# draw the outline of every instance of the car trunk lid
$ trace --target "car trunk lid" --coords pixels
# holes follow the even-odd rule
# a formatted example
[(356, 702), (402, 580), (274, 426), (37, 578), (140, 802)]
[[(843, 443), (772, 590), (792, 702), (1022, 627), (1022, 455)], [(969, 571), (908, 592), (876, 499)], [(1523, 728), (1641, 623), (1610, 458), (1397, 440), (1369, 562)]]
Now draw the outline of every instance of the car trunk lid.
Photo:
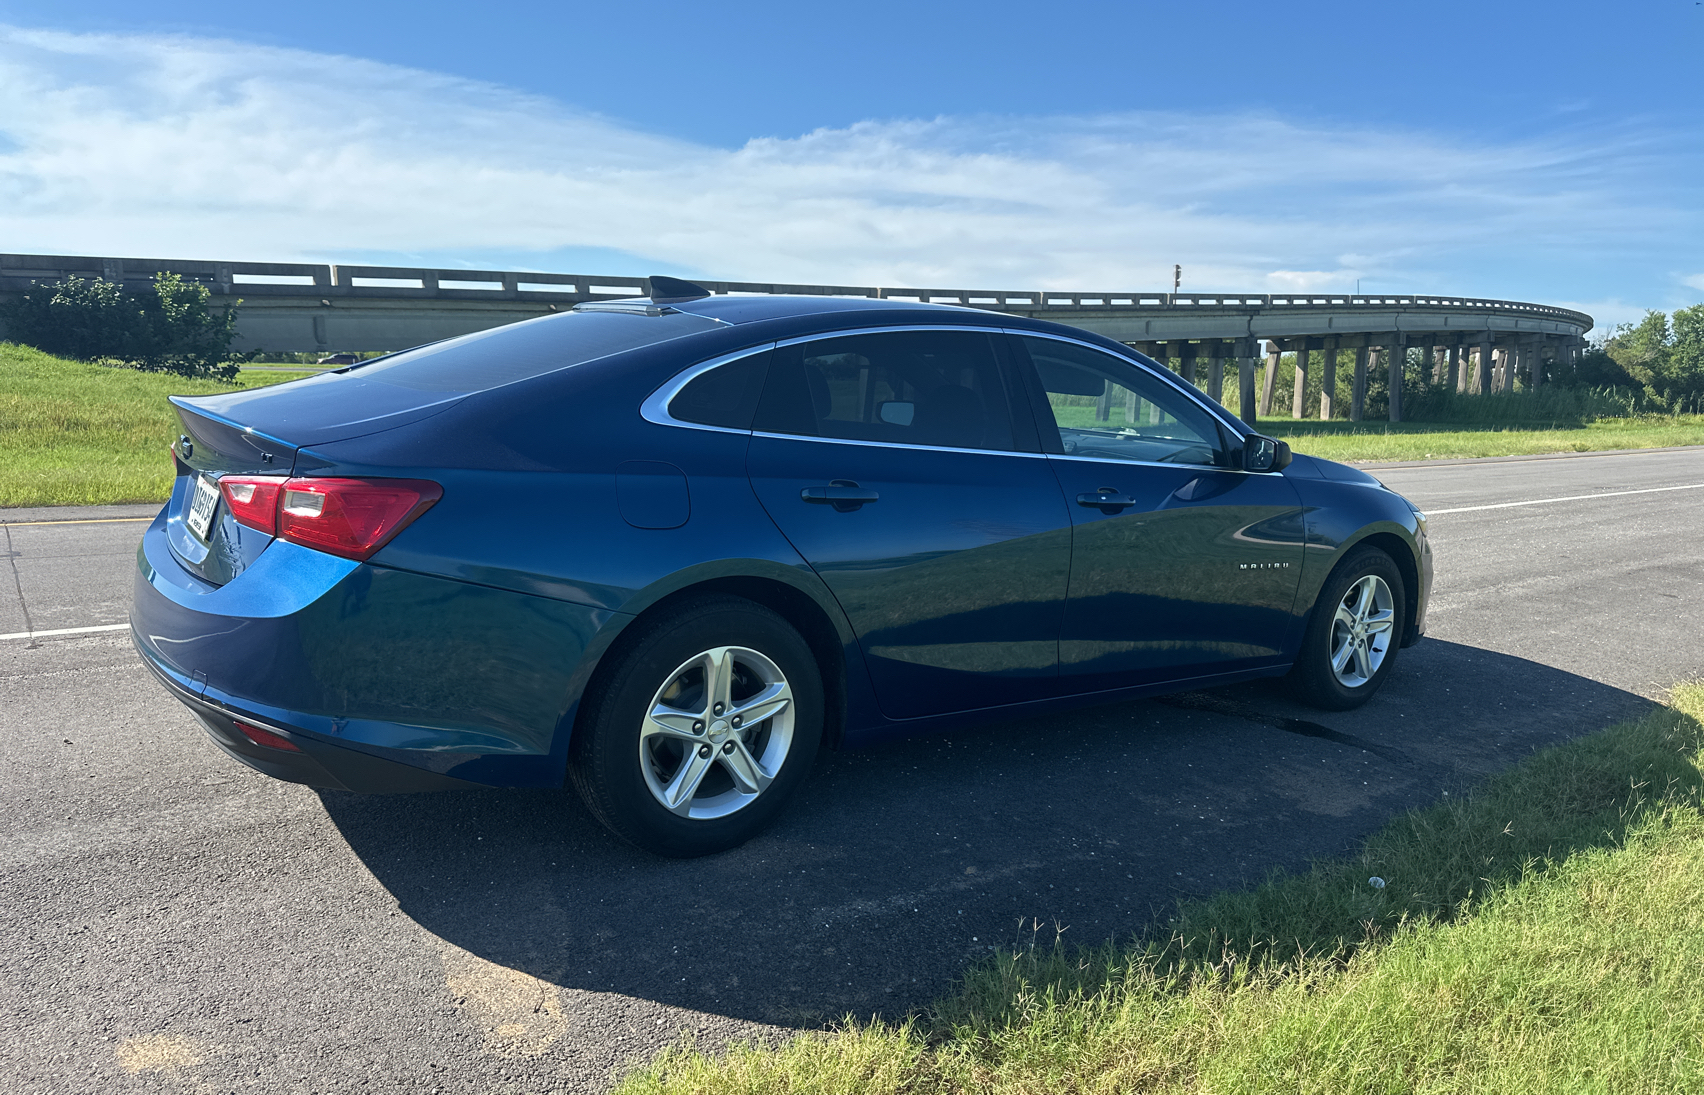
[[(178, 472), (168, 507), (167, 538), (174, 556), (190, 573), (214, 585), (223, 585), (243, 572), (271, 542), (273, 536), (235, 521), (224, 499), (213, 497), (222, 478), (229, 475), (289, 476), (302, 446), (351, 438), (400, 426), (440, 412), (463, 397), (463, 392), (423, 392), (341, 375), (327, 375), (272, 387), (205, 397), (171, 397), (180, 424), (173, 446)], [(196, 520), (196, 499), (200, 493), (205, 522)]]

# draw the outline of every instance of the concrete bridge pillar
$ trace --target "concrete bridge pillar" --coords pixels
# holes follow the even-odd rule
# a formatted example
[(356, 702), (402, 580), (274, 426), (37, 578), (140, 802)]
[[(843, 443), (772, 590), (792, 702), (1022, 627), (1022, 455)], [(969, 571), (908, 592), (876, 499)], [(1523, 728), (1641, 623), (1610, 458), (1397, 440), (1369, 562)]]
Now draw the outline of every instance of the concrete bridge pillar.
[(1208, 394), (1211, 399), (1222, 404), (1224, 360), (1223, 350), (1221, 346), (1212, 350), (1213, 356), (1209, 357)]
[(1462, 363), (1462, 346), (1458, 342), (1448, 348), (1446, 388), (1451, 392), (1460, 392), (1465, 389), (1465, 376), (1461, 367)]
[(1368, 376), (1370, 348), (1364, 343), (1356, 348), (1352, 383), (1350, 417), (1350, 421), (1362, 421), (1364, 413)]
[(1302, 419), (1305, 415), (1306, 381), (1309, 364), (1309, 353), (1307, 339), (1294, 339), (1295, 349), (1294, 354), (1295, 364), (1292, 405), (1292, 419)]
[(1258, 417), (1256, 411), (1257, 396), (1256, 369), (1256, 358), (1252, 352), (1252, 347), (1245, 347), (1239, 351), (1237, 358), (1238, 367), (1239, 407), (1241, 417), (1251, 427), (1257, 426)]
[(1271, 415), (1275, 392), (1276, 376), (1281, 357), (1281, 353), (1277, 341), (1267, 340), (1265, 373), (1259, 405), (1259, 415), (1264, 417)]
[(1494, 348), (1491, 339), (1488, 335), (1482, 339), (1478, 349), (1477, 364), (1477, 393), (1485, 394), (1493, 391), (1494, 361)]
[(1401, 332), (1396, 332), (1388, 336), (1389, 342), (1387, 348), (1388, 370), (1389, 422), (1396, 423), (1402, 421), (1402, 393), (1403, 377), (1406, 349), (1404, 337)]
[(1336, 337), (1326, 337), (1324, 343), (1321, 377), (1321, 397), (1319, 417), (1321, 421), (1328, 421), (1332, 419), (1334, 411), (1334, 401), (1338, 347)]

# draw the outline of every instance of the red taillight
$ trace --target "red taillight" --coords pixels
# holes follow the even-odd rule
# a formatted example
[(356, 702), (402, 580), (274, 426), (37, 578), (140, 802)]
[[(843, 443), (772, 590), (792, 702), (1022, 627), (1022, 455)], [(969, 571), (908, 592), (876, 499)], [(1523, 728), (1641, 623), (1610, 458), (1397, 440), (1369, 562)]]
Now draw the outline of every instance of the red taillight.
[(287, 751), (301, 751), (299, 746), (285, 737), (271, 731), (236, 720), (235, 727), (247, 738), (257, 744), (265, 747)]
[(233, 518), (239, 523), (272, 535), (276, 534), (279, 495), (286, 483), (285, 477), (241, 476), (228, 475), (221, 478), (218, 484)]
[(297, 478), (284, 482), (277, 510), (277, 536), (299, 544), (348, 558), (365, 560), (443, 496), (441, 486), (430, 481), (393, 479)]

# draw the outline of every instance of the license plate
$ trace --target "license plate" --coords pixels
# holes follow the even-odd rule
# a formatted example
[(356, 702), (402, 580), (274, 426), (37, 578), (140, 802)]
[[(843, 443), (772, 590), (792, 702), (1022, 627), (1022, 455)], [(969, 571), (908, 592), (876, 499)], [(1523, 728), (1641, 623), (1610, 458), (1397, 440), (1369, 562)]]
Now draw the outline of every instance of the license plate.
[(192, 532), (200, 539), (207, 540), (210, 527), (220, 496), (219, 488), (214, 480), (205, 476), (198, 478), (195, 496), (192, 502), (187, 524)]

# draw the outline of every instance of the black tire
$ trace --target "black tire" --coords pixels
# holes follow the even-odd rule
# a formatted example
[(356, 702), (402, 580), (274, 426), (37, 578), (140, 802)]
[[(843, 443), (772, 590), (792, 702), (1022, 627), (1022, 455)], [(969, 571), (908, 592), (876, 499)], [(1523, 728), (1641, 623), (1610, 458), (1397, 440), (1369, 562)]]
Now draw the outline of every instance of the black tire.
[[(1348, 710), (1366, 703), (1378, 690), (1393, 669), (1406, 620), (1406, 593), (1399, 570), (1391, 557), (1377, 547), (1366, 546), (1355, 549), (1334, 568), (1321, 589), (1310, 617), (1298, 657), (1288, 677), (1291, 691), (1300, 701), (1325, 710)], [(1354, 644), (1360, 631), (1339, 620), (1338, 610), (1352, 594), (1368, 578), (1382, 583), (1390, 599), (1389, 626), (1385, 634), (1385, 648), (1378, 652), (1377, 663), (1369, 677), (1362, 670), (1367, 666), (1354, 656)], [(1335, 668), (1332, 660), (1345, 642), (1351, 645), (1343, 675)], [(1371, 586), (1376, 604), (1378, 586)], [(1371, 644), (1364, 646), (1371, 662)], [(1347, 607), (1354, 616), (1353, 603)]]
[[(614, 659), (590, 691), (570, 749), (569, 770), (574, 785), (592, 813), (615, 834), (641, 848), (663, 856), (686, 858), (724, 851), (744, 843), (773, 821), (811, 769), (822, 735), (824, 704), (820, 670), (806, 641), (775, 612), (743, 598), (715, 594), (688, 602), (638, 625), (639, 631), (620, 640)], [(731, 712), (774, 689), (776, 672), (791, 698), (783, 709), (736, 729)], [(715, 693), (710, 681), (717, 650), (727, 650), (728, 684), (721, 690), (734, 704), (728, 718), (710, 714)], [(662, 734), (650, 718), (655, 700), (672, 732)], [(672, 812), (663, 798), (690, 783), (691, 788)], [(764, 787), (750, 791), (765, 775), (772, 776)], [(701, 708), (706, 717), (696, 719), (688, 712)], [(763, 763), (773, 753), (776, 758), (773, 770)], [(702, 769), (701, 783), (690, 778)]]

